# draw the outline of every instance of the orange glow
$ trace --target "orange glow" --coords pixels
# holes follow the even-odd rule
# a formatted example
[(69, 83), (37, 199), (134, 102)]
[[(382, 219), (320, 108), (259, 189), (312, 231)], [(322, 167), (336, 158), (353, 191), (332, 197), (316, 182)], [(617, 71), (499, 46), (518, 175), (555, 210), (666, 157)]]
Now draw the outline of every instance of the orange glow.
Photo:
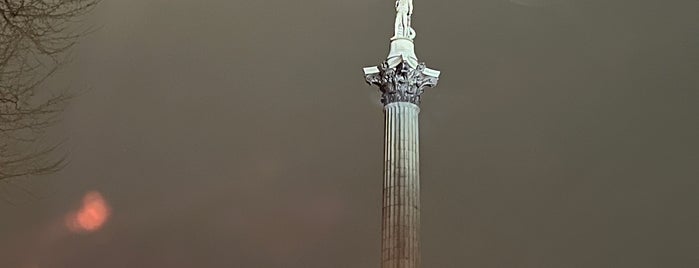
[(88, 192), (83, 198), (82, 206), (78, 211), (68, 214), (66, 221), (66, 225), (70, 231), (80, 233), (90, 233), (99, 230), (106, 222), (109, 218), (110, 214), (110, 209), (107, 203), (101, 194), (93, 191), (94, 192)]

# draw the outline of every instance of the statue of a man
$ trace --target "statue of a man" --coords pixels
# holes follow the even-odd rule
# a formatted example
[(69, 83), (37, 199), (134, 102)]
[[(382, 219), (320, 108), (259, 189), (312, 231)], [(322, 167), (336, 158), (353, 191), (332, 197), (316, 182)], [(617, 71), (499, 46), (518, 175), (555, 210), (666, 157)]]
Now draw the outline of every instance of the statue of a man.
[(411, 17), (413, 10), (413, 0), (396, 0), (396, 9), (397, 13), (395, 25), (395, 32), (394, 37), (404, 37), (412, 39), (415, 35), (414, 31), (411, 27)]

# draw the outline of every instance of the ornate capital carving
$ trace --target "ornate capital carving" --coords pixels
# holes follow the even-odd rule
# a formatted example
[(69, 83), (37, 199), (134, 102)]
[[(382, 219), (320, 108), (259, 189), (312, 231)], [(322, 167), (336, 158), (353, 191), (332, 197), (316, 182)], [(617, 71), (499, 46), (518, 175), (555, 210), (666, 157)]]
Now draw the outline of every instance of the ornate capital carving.
[(402, 60), (396, 67), (390, 67), (388, 61), (383, 62), (380, 66), (376, 67), (365, 68), (365, 74), (366, 82), (373, 85), (377, 85), (382, 93), (382, 103), (385, 105), (395, 102), (410, 102), (419, 105), (421, 96), (425, 88), (437, 86), (439, 72), (426, 68), (425, 64), (421, 63), (415, 68), (411, 67), (406, 60)]

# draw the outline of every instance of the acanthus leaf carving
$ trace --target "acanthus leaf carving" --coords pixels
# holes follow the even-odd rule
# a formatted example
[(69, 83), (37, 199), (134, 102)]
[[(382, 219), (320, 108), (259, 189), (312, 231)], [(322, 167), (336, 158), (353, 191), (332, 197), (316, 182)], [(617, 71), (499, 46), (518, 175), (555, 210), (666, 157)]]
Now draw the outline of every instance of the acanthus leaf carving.
[(438, 77), (429, 76), (424, 73), (426, 67), (424, 63), (420, 63), (416, 68), (411, 67), (407, 61), (403, 61), (395, 67), (391, 68), (386, 60), (378, 66), (379, 72), (377, 73), (368, 74), (365, 76), (367, 83), (378, 86), (382, 94), (382, 102), (384, 105), (395, 102), (409, 102), (419, 105), (422, 94), (426, 88), (437, 86)]

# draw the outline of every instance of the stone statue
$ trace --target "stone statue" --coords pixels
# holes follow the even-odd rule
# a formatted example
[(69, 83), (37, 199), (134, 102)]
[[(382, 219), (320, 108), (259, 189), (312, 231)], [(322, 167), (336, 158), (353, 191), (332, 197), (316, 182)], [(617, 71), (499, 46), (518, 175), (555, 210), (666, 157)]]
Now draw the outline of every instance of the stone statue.
[(388, 57), (380, 66), (365, 67), (363, 70), (366, 82), (370, 84), (378, 86), (382, 94), (382, 103), (386, 105), (397, 102), (407, 102), (419, 105), (421, 96), (426, 88), (436, 87), (441, 72), (426, 67), (424, 63), (419, 62), (414, 50), (413, 38), (415, 37), (415, 32), (411, 26), (411, 16), (413, 12), (413, 0), (396, 0), (395, 5), (397, 13), (395, 23), (395, 30), (394, 35), (391, 39), (391, 44)]
[(395, 31), (394, 38), (406, 38), (413, 39), (415, 36), (415, 32), (411, 25), (411, 17), (413, 10), (413, 0), (396, 0), (396, 10), (397, 12), (395, 24)]

